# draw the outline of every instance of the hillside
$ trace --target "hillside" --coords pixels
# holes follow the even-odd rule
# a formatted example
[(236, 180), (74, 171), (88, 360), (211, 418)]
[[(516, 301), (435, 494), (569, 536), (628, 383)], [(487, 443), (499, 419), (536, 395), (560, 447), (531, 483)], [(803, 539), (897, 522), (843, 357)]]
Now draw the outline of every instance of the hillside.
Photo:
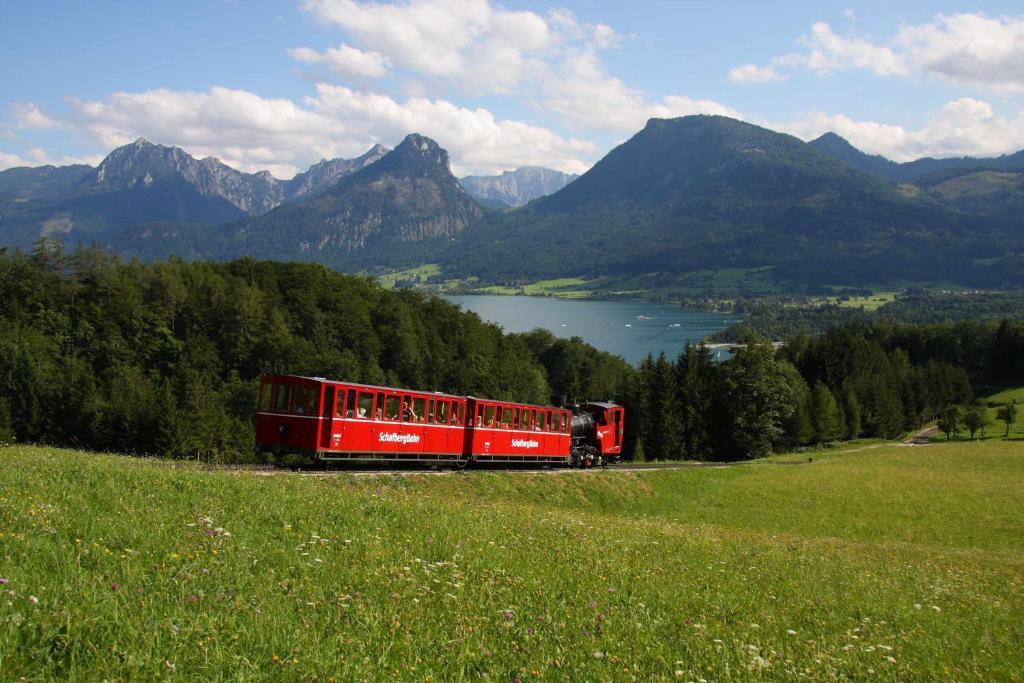
[[(693, 116), (670, 120), (652, 119), (644, 129), (614, 150), (568, 187), (511, 214), (492, 216), (464, 236), (462, 248), (448, 253), (446, 264), (456, 274), (486, 274), (497, 279), (533, 279), (571, 275), (673, 273), (728, 267), (775, 266), (777, 278), (798, 282), (879, 282), (894, 277), (926, 280), (940, 277), (1001, 283), (1021, 277), (1021, 267), (1013, 260), (998, 260), (1021, 233), (1022, 221), (965, 216), (926, 196), (910, 196), (884, 180), (865, 174), (793, 137), (723, 117)], [(994, 259), (982, 268), (975, 259)]]
[(191, 463), (164, 463), (73, 451), (25, 447), (0, 448), (4, 563), (0, 626), (6, 678), (329, 680), (450, 678), (616, 680), (772, 678), (1013, 680), (1024, 665), (1019, 643), (1024, 559), (1024, 481), (1015, 444), (858, 448), (837, 454), (813, 453), (813, 463), (667, 471), (580, 473), (469, 472), (463, 475), (313, 476), (207, 471)]

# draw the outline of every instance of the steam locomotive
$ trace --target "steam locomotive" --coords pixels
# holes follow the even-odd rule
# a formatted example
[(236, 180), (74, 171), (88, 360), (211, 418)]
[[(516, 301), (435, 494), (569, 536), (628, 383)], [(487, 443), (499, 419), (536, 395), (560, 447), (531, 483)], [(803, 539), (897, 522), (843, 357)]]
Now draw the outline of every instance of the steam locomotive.
[(297, 456), (314, 462), (365, 461), (388, 463), (414, 461), (464, 465), (470, 463), (512, 463), (576, 467), (604, 466), (621, 458), (625, 409), (608, 401), (542, 406), (446, 394), (332, 381), (322, 378), (272, 374), (261, 379), (256, 422), (256, 449), (261, 452)]

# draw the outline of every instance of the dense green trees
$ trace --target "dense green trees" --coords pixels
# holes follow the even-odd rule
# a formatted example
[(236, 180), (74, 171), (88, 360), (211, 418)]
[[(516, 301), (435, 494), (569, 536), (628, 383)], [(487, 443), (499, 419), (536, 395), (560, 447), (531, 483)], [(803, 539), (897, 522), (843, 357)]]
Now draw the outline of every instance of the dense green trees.
[(388, 292), (369, 279), (342, 275), (317, 265), (240, 260), (220, 264), (171, 261), (152, 264), (124, 263), (94, 249), (81, 248), (68, 256), (55, 244), (43, 242), (31, 254), (0, 255), (0, 441), (9, 438), (178, 457), (195, 456), (237, 460), (251, 455), (256, 382), (260, 374), (282, 372), (542, 403), (554, 392), (581, 398), (614, 398), (624, 391), (633, 371), (623, 360), (595, 350), (578, 339), (558, 341), (548, 334), (506, 335), (498, 328), (441, 300), (409, 291)]
[[(862, 436), (894, 437), (940, 415), (948, 406), (972, 404), (972, 382), (1024, 383), (1024, 324), (1015, 322), (914, 326), (853, 323), (818, 336), (796, 335), (780, 352), (754, 337), (728, 361), (714, 362), (706, 346), (687, 346), (677, 358), (648, 358), (634, 369), (617, 357), (595, 350), (578, 338), (560, 339), (543, 330), (511, 335), (437, 298), (410, 291), (386, 291), (368, 278), (341, 275), (318, 265), (240, 260), (227, 263), (121, 262), (97, 249), (81, 248), (67, 255), (56, 243), (41, 242), (31, 255), (0, 253), (0, 442), (16, 439), (176, 457), (205, 457), (236, 460), (251, 457), (256, 381), (264, 373), (290, 373), (542, 403), (555, 394), (578, 400), (617, 400), (627, 407), (625, 452), (652, 458), (732, 459), (761, 456), (774, 449)], [(1017, 406), (1004, 407), (998, 418), (1012, 424)], [(970, 411), (960, 421), (973, 431)]]

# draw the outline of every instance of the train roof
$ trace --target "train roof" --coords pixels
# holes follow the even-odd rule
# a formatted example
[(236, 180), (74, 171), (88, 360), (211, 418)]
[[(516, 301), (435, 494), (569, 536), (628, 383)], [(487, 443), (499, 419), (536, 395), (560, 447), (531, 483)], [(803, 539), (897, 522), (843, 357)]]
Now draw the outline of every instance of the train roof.
[(621, 407), (620, 405), (612, 402), (608, 402), (588, 401), (585, 405), (594, 406), (606, 409)]
[[(462, 400), (472, 399), (472, 400), (505, 405), (569, 412), (569, 409), (551, 405), (532, 404), (521, 402), (451, 394), (438, 391), (411, 389), (364, 384), (340, 380), (334, 380), (322, 377), (314, 377), (285, 374), (276, 374), (274, 375), (267, 375), (263, 377), (284, 377), (317, 382), (324, 382), (377, 391), (399, 392), (429, 396), (441, 396), (447, 398)], [(613, 407), (616, 404), (605, 404)]]
[(438, 396), (449, 398), (465, 400), (467, 397), (437, 391), (413, 389), (375, 385), (371, 385), (341, 380), (337, 380), (320, 377), (314, 377), (284, 374), (276, 374), (272, 375), (264, 375), (264, 377), (284, 377), (319, 382), (325, 382), (335, 384), (340, 384), (356, 388), (369, 389), (376, 391), (384, 391), (396, 393), (400, 392), (405, 393)]

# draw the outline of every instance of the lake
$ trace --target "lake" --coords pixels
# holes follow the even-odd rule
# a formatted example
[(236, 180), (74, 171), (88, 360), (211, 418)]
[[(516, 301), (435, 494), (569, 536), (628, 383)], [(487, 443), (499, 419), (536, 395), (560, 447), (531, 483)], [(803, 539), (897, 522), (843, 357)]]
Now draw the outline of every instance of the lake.
[(634, 365), (650, 353), (656, 356), (663, 351), (671, 358), (677, 356), (688, 341), (696, 342), (740, 319), (730, 314), (683, 310), (678, 307), (642, 301), (594, 301), (522, 296), (481, 295), (444, 296), (449, 301), (477, 314), (484, 320), (498, 324), (507, 332), (524, 332), (541, 327), (562, 338), (578, 336), (595, 347), (621, 356)]

